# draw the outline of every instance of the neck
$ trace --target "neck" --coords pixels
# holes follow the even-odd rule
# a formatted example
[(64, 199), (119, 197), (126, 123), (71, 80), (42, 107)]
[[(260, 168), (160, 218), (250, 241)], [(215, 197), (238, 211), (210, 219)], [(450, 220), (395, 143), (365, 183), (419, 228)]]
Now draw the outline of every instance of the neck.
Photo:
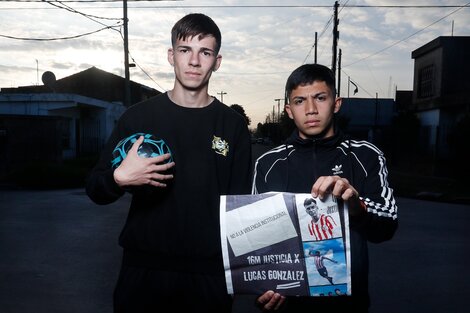
[(208, 106), (215, 99), (208, 94), (206, 89), (202, 90), (190, 90), (179, 88), (175, 85), (174, 89), (167, 92), (169, 99), (176, 104), (184, 107), (193, 108), (200, 108)]

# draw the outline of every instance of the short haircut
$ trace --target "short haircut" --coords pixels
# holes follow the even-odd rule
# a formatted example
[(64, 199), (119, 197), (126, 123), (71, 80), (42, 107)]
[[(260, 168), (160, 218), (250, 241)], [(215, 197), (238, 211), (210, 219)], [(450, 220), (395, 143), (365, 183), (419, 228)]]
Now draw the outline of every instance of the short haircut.
[(304, 205), (305, 207), (310, 206), (311, 206), (312, 203), (315, 207), (317, 205), (315, 200), (312, 198), (306, 198), (304, 201)]
[(218, 27), (214, 21), (209, 17), (203, 14), (199, 13), (192, 13), (185, 16), (178, 21), (173, 27), (171, 31), (171, 35), (172, 45), (174, 48), (176, 41), (180, 39), (185, 40), (192, 37), (196, 36), (200, 39), (210, 36), (214, 37), (216, 41), (215, 53), (218, 54), (221, 46), (221, 33)]
[(327, 67), (323, 65), (317, 64), (304, 64), (299, 67), (292, 72), (288, 78), (286, 83), (285, 90), (285, 96), (287, 101), (288, 101), (292, 91), (299, 86), (303, 86), (311, 84), (316, 81), (325, 82), (332, 92), (332, 96), (336, 96), (335, 81), (335, 77), (333, 72)]
[(320, 251), (311, 249), (309, 251), (309, 255), (312, 256), (316, 255), (320, 255)]

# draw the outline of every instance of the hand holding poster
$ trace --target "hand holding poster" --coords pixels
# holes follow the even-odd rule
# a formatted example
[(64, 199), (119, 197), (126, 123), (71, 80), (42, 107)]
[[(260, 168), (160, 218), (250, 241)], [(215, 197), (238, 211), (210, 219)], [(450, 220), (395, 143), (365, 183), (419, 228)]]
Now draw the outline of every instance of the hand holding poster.
[(232, 294), (261, 294), (268, 290), (274, 290), (284, 295), (317, 296), (328, 295), (329, 293), (347, 295), (351, 295), (349, 239), (347, 207), (342, 202), (331, 196), (322, 200), (313, 197), (309, 194), (276, 193), (221, 196), (220, 211), (222, 247), (228, 292)]

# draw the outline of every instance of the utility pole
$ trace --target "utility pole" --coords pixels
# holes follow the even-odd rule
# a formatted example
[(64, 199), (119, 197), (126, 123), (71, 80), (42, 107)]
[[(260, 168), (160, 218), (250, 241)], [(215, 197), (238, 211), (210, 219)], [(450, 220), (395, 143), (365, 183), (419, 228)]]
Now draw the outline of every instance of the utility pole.
[(333, 45), (332, 50), (333, 48), (332, 61), (332, 70), (334, 75), (336, 76), (336, 71), (337, 51), (337, 47), (339, 36), (338, 26), (339, 22), (338, 15), (338, 8), (339, 6), (338, 1), (335, 1), (334, 10), (334, 16), (333, 21), (334, 19), (333, 34)]
[(38, 63), (38, 59), (36, 59), (36, 68), (37, 80), (37, 84), (35, 85), (39, 85), (39, 74)]
[(130, 90), (130, 76), (129, 69), (128, 46), (128, 28), (127, 5), (127, 0), (123, 0), (123, 4), (124, 36), (124, 55), (125, 77), (124, 100), (124, 105), (125, 107), (129, 107), (131, 103)]
[(348, 76), (348, 92), (347, 93), (349, 99), (350, 96), (350, 85), (351, 81), (350, 80), (350, 76)]
[(340, 97), (341, 78), (341, 63), (342, 51), (343, 50), (339, 49), (338, 67), (338, 71), (337, 88), (337, 96)]
[(378, 115), (379, 117), (378, 112), (378, 94), (376, 91), (375, 106), (375, 110), (374, 127), (374, 131), (377, 127), (378, 123)]
[(223, 95), (228, 94), (226, 92), (222, 91), (220, 93), (216, 93), (219, 94), (221, 96), (221, 100), (220, 100), (223, 104)]
[(277, 101), (278, 111), (277, 121), (279, 124), (280, 120), (280, 101), (283, 99), (279, 98), (276, 98), (278, 99), (274, 99), (274, 101)]
[(318, 41), (317, 36), (317, 32), (315, 32), (315, 37), (314, 52), (314, 64), (317, 64), (317, 45)]

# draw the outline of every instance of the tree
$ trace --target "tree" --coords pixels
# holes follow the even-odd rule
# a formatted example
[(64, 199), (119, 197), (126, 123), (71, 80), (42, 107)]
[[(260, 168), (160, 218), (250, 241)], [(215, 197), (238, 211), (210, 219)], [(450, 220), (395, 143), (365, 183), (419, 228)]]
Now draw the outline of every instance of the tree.
[(240, 105), (236, 104), (232, 104), (230, 107), (243, 116), (246, 121), (247, 125), (249, 126), (251, 124), (251, 120), (246, 114), (244, 108)]

